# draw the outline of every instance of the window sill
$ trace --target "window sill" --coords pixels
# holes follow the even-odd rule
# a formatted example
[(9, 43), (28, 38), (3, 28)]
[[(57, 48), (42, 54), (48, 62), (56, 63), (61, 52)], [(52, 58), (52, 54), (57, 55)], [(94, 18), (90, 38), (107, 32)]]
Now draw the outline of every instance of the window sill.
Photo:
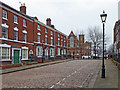
[(38, 58), (43, 56), (37, 56)]
[(3, 37), (0, 39), (7, 40), (9, 39), (7, 38), (3, 38)]
[(23, 27), (27, 28), (27, 26), (23, 25)]
[(12, 61), (9, 59), (1, 59), (0, 61)]
[(19, 24), (16, 22), (14, 22), (14, 24)]
[(3, 17), (1, 18), (5, 20), (8, 21), (8, 19)]
[(23, 60), (28, 60), (28, 58), (24, 58), (26, 59), (20, 59)]
[(36, 29), (40, 31), (42, 30), (40, 29)]

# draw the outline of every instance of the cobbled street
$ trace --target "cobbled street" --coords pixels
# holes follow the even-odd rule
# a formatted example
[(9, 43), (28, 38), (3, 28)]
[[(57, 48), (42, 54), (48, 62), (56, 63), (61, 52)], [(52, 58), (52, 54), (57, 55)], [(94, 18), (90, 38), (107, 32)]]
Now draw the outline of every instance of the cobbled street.
[(36, 68), (21, 71), (5, 74), (2, 75), (2, 87), (5, 88), (87, 88), (93, 76), (94, 77), (100, 69), (101, 65), (101, 60), (72, 60), (74, 61), (70, 61), (56, 64), (44, 66)]

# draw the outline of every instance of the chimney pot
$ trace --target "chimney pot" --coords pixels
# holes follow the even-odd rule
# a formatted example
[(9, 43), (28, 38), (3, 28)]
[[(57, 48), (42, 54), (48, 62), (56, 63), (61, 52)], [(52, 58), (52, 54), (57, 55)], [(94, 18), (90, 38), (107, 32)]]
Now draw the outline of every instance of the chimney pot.
[(26, 7), (24, 2), (23, 4), (21, 4), (20, 8), (20, 12), (24, 13), (25, 15), (26, 13)]
[(48, 18), (46, 20), (46, 25), (51, 26), (51, 20), (52, 19)]

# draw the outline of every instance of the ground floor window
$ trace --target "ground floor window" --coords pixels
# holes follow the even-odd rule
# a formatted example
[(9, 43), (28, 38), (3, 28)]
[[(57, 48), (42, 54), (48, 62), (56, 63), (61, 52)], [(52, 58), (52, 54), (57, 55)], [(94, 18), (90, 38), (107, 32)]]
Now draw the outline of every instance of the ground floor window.
[(50, 48), (50, 56), (53, 57), (54, 57), (54, 48)]
[(28, 49), (22, 49), (22, 57), (23, 61), (24, 59), (28, 59)]
[(4, 47), (7, 45), (2, 45), (4, 46), (0, 45), (0, 60), (10, 60), (10, 47)]
[(36, 49), (37, 53), (36, 51), (38, 57), (42, 57), (43, 53), (42, 51), (43, 51), (42, 47), (40, 46), (39, 45)]
[(63, 50), (61, 50), (61, 54), (63, 55)]
[(64, 49), (64, 55), (66, 55), (66, 49)]
[(58, 55), (60, 55), (60, 48), (58, 48)]
[(45, 56), (48, 56), (48, 48), (46, 48), (45, 51)]

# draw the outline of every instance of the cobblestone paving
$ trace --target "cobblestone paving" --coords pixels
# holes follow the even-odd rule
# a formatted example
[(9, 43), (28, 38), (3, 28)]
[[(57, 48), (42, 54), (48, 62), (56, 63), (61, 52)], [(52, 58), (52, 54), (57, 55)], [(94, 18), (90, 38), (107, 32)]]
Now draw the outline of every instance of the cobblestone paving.
[(2, 75), (2, 87), (5, 88), (87, 88), (90, 81), (93, 76), (99, 71), (100, 67), (101, 60), (75, 60), (73, 61), (65, 62), (57, 64), (50, 65), (37, 68), (30, 69), (22, 71), (6, 74)]

